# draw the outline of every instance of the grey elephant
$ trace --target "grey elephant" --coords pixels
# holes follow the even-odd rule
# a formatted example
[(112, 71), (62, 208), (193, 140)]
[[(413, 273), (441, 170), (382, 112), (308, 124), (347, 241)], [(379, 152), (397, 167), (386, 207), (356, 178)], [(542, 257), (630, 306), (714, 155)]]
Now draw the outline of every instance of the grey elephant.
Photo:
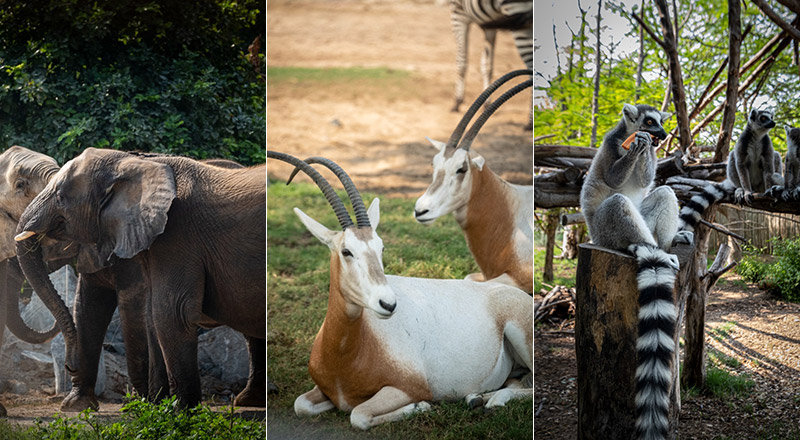
[[(102, 262), (93, 246), (51, 241), (42, 254), (50, 269), (56, 269), (68, 263), (74, 263), (78, 276), (75, 310), (79, 341), (72, 352), (73, 357), (68, 369), (73, 380), (73, 388), (62, 403), (62, 410), (79, 411), (89, 407), (99, 408), (94, 391), (100, 354), (105, 333), (115, 308), (120, 308), (129, 377), (135, 390), (142, 395), (158, 398), (159, 393), (149, 391), (148, 386), (156, 390), (167, 390), (166, 370), (159, 350), (149, 353), (145, 311), (140, 305), (145, 302), (147, 290), (142, 269), (136, 261)], [(14, 257), (16, 250), (14, 238), (18, 220), (28, 205), (59, 169), (55, 160), (43, 154), (15, 145), (0, 154), (0, 208), (4, 215), (0, 215), (0, 258), (5, 269), (7, 290), (0, 293), (0, 301), (6, 302), (3, 310), (10, 329), (16, 334), (23, 332), (21, 339), (33, 342), (43, 342), (57, 333), (58, 327), (38, 334), (31, 329), (20, 328), (18, 294), (24, 278)], [(153, 333), (149, 338), (156, 340)]]
[(265, 357), (266, 317), (266, 165), (242, 169), (227, 169), (180, 157), (155, 156), (89, 148), (80, 155), (64, 165), (21, 215), (17, 231), (17, 254), (26, 277), (56, 318), (67, 343), (69, 364), (71, 346), (76, 344), (79, 335), (68, 311), (50, 283), (41, 256), (40, 237), (96, 246), (101, 261), (137, 261), (142, 264), (151, 287), (146, 303), (166, 365), (170, 389), (184, 406), (196, 406), (201, 397), (197, 357), (197, 329), (226, 325), (246, 335), (250, 357), (250, 376), (246, 387), (235, 399), (237, 405), (264, 405), (266, 393)]

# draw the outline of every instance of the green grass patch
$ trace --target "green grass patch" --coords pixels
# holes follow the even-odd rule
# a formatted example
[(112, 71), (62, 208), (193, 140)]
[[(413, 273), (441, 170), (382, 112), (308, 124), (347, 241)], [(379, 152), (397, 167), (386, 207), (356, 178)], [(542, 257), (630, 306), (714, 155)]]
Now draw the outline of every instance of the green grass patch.
[(717, 350), (710, 349), (708, 353), (708, 358), (710, 362), (716, 365), (721, 365), (725, 366), (729, 368), (736, 369), (742, 365), (740, 361), (736, 358), (725, 354)]
[(729, 321), (717, 327), (710, 329), (708, 333), (714, 340), (721, 341), (729, 337), (732, 331), (737, 323), (734, 321)]
[[(554, 259), (553, 264), (554, 280), (545, 284), (552, 285), (562, 285), (568, 287), (574, 287), (577, 265), (577, 258), (572, 260), (560, 259)], [(534, 292), (537, 293), (544, 287), (542, 278), (542, 272), (544, 267), (546, 250), (536, 248), (534, 251), (534, 266), (535, 270), (534, 277)]]
[(737, 375), (709, 363), (706, 373), (706, 383), (705, 387), (707, 392), (721, 399), (726, 399), (730, 397), (745, 397), (749, 395), (755, 385), (754, 381), (749, 378), (746, 374)]
[(96, 419), (94, 411), (86, 410), (74, 417), (66, 417), (59, 415), (51, 422), (47, 423), (37, 420), (35, 426), (26, 428), (13, 425), (4, 420), (0, 422), (0, 438), (10, 440), (46, 439), (57, 440), (103, 439), (172, 440), (186, 439), (203, 440), (260, 440), (266, 437), (266, 424), (262, 421), (245, 420), (235, 414), (230, 410), (226, 412), (214, 412), (207, 406), (203, 405), (187, 410), (177, 409), (175, 396), (163, 400), (160, 404), (154, 405), (142, 399), (134, 399), (128, 394), (128, 402), (121, 409), (121, 421), (110, 423), (101, 422)]
[[(307, 231), (291, 209), (296, 207), (334, 231), (339, 228), (335, 215), (316, 186), (309, 184), (286, 185), (275, 183), (268, 187), (267, 229), (268, 315), (268, 377), (280, 387), (281, 393), (268, 399), (269, 415), (299, 425), (307, 422), (294, 416), (293, 400), (314, 387), (307, 368), (312, 343), (327, 311), (330, 251)], [(420, 225), (413, 218), (414, 199), (380, 198), (381, 219), (377, 231), (386, 246), (383, 258), (386, 274), (432, 278), (462, 278), (479, 270), (467, 247), (463, 234), (452, 216), (448, 215), (427, 226)], [(470, 411), (463, 401), (448, 403), (434, 403), (432, 411), (414, 416), (406, 421), (381, 425), (370, 430), (368, 434), (383, 438), (419, 439), (502, 438), (530, 438), (532, 431), (532, 402), (513, 402), (506, 407), (487, 412), (480, 410)], [(309, 423), (324, 422), (345, 438), (368, 438), (350, 428), (348, 414), (334, 410), (313, 418)], [(365, 202), (368, 206), (374, 195), (363, 194)]]
[(383, 81), (388, 80), (406, 79), (411, 76), (409, 71), (400, 70), (383, 67), (372, 68), (354, 67), (311, 68), (290, 66), (288, 67), (267, 67), (267, 78), (269, 82), (277, 83), (284, 82), (335, 82), (348, 81), (379, 80)]

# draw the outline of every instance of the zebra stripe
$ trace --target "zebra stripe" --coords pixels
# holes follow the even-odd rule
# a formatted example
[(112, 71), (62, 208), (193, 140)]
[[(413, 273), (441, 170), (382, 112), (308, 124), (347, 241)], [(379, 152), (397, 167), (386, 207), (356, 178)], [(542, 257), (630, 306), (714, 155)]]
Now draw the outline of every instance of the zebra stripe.
[(450, 19), (457, 46), (456, 59), (456, 81), (454, 97), (455, 103), (452, 110), (457, 111), (464, 98), (464, 84), (467, 66), (467, 51), (469, 28), (471, 23), (477, 24), (484, 32), (485, 45), (482, 55), (481, 68), (484, 90), (491, 82), (493, 63), (495, 34), (497, 30), (508, 30), (512, 32), (516, 48), (527, 68), (533, 70), (533, 43), (532, 20), (533, 0), (450, 0), (450, 6), (451, 14)]
[(638, 359), (638, 365), (635, 375), (636, 433), (640, 440), (653, 440), (666, 438), (668, 429), (669, 395), (672, 378), (671, 366), (675, 351), (674, 337), (677, 317), (677, 313), (673, 300), (673, 292), (676, 274), (676, 270), (669, 254), (655, 246), (647, 244), (629, 246), (629, 250), (637, 259), (637, 287), (639, 291), (638, 337), (636, 344)]

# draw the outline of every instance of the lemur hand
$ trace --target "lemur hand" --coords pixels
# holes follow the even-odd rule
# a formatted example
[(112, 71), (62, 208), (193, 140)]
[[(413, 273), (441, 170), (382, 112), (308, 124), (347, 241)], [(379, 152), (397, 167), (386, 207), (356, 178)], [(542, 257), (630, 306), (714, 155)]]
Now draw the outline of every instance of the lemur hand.
[(744, 203), (750, 204), (752, 203), (753, 193), (742, 188), (737, 188), (734, 195), (735, 202), (740, 205)]
[(639, 131), (635, 133), (635, 138), (630, 147), (628, 155), (638, 156), (643, 154), (648, 151), (651, 145), (651, 136), (647, 133)]

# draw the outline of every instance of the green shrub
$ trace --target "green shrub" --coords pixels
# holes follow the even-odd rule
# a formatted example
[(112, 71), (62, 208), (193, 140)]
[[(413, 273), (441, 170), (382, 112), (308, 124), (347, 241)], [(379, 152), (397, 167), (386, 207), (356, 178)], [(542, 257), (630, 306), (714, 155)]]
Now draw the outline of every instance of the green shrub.
[(792, 239), (781, 239), (777, 238), (772, 240), (774, 261), (766, 262), (760, 251), (752, 250), (747, 250), (737, 269), (738, 273), (747, 281), (759, 283), (764, 286), (771, 292), (790, 301), (800, 301), (800, 237)]
[(159, 405), (150, 404), (143, 399), (130, 400), (122, 409), (124, 420), (110, 424), (105, 424), (98, 421), (91, 410), (82, 411), (78, 417), (67, 417), (59, 416), (50, 423), (37, 422), (35, 427), (29, 429), (27, 433), (32, 438), (43, 438), (57, 440), (76, 440), (88, 438), (153, 440), (168, 439), (174, 440), (183, 439), (203, 440), (222, 439), (240, 440), (263, 439), (266, 435), (266, 424), (262, 421), (245, 420), (229, 412), (213, 412), (208, 406), (202, 405), (195, 408), (183, 411), (176, 408), (176, 398), (164, 399)]

